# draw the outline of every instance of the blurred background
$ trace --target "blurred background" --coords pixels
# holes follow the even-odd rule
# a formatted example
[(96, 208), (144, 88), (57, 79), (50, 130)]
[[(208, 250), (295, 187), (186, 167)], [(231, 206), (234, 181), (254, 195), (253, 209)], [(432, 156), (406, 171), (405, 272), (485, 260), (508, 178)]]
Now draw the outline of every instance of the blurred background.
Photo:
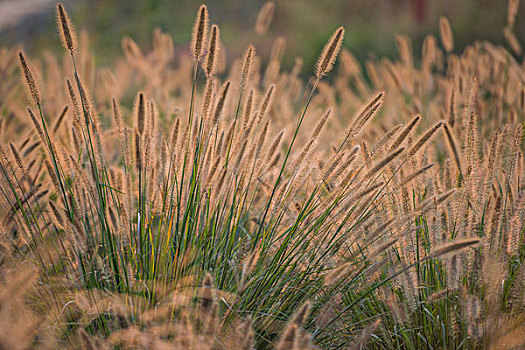
[[(506, 24), (507, 1), (503, 0), (277, 0), (274, 18), (269, 30), (265, 35), (259, 36), (253, 30), (257, 15), (265, 0), (211, 0), (207, 2), (212, 23), (216, 23), (221, 27), (223, 40), (230, 63), (232, 58), (238, 56), (249, 43), (255, 43), (262, 57), (267, 57), (274, 39), (283, 35), (287, 40), (284, 68), (291, 67), (295, 56), (304, 57), (306, 68), (312, 66), (318, 53), (325, 41), (337, 26), (344, 25), (347, 31), (344, 44), (358, 59), (363, 60), (373, 53), (377, 57), (396, 57), (395, 34), (406, 35), (412, 39), (414, 51), (418, 58), (424, 36), (430, 34), (439, 35), (439, 16), (447, 16), (452, 26), (455, 42), (455, 51), (462, 51), (466, 45), (477, 39), (487, 39), (497, 44), (506, 45), (502, 32)], [(121, 40), (125, 35), (135, 40), (144, 51), (151, 46), (153, 28), (159, 27), (173, 37), (176, 50), (187, 50), (195, 14), (201, 1), (191, 0), (63, 0), (64, 4), (68, 10), (77, 29), (86, 28), (90, 34), (90, 44), (96, 55), (98, 66), (108, 65), (114, 57), (122, 55)], [(56, 0), (0, 0), (0, 46), (21, 43), (31, 56), (46, 50), (59, 51), (60, 43), (55, 30), (54, 7)], [(517, 17), (517, 22), (514, 30), (521, 43), (525, 43), (525, 21), (520, 21), (525, 13), (525, 6), (522, 2)]]

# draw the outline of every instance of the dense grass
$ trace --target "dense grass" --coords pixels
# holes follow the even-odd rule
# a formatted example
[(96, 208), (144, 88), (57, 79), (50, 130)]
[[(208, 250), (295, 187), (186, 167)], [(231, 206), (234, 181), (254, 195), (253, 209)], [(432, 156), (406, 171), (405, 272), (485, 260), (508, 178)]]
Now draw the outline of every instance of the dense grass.
[[(320, 54), (311, 79), (305, 85), (299, 77), (303, 64), (299, 59), (290, 73), (279, 70), (285, 43), (277, 39), (267, 67), (262, 68), (253, 46), (226, 72), (221, 60), (220, 27), (209, 28), (206, 7), (199, 7), (189, 56), (175, 57), (170, 36), (155, 30), (153, 50), (145, 54), (129, 37), (122, 40), (125, 59), (116, 59), (113, 70), (96, 70), (83, 33), (78, 43), (66, 13), (58, 6), (58, 25), (67, 53), (61, 60), (49, 55), (33, 63), (15, 48), (1, 51), (2, 141), (0, 161), (2, 212), (2, 280), (0, 319), (0, 345), (9, 348), (227, 348), (231, 349), (382, 348), (508, 348), (524, 346), (524, 204), (522, 134), (525, 98), (523, 65), (504, 49), (486, 42), (473, 44), (461, 55), (452, 54), (453, 38), (445, 19), (441, 20), (443, 51), (432, 35), (425, 39), (421, 65), (415, 65), (410, 40), (398, 36), (399, 61), (368, 61), (366, 67), (367, 80), (352, 54), (340, 48), (345, 29), (337, 28)], [(512, 33), (515, 2), (511, 2), (507, 32)], [(27, 88), (29, 100), (22, 99), (22, 88)], [(16, 59), (21, 62), (21, 74), (16, 73)], [(258, 21), (272, 21), (269, 12)], [(334, 73), (331, 68), (338, 57), (340, 62)], [(332, 84), (323, 80), (332, 73)]]

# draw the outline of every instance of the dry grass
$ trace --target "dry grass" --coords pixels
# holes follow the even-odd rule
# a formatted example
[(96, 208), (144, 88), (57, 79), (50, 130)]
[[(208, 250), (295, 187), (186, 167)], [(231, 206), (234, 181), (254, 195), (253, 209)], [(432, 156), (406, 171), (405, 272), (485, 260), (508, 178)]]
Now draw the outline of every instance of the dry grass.
[[(301, 80), (302, 62), (299, 58), (289, 73), (279, 68), (286, 42), (278, 37), (268, 65), (263, 67), (254, 46), (249, 46), (243, 56), (226, 68), (218, 25), (209, 26), (206, 6), (198, 8), (189, 55), (175, 58), (171, 38), (160, 30), (154, 31), (152, 51), (144, 53), (129, 37), (122, 40), (125, 58), (116, 59), (112, 69), (96, 69), (85, 31), (77, 37), (65, 9), (59, 4), (57, 18), (67, 55), (60, 59), (48, 53), (31, 62), (16, 48), (0, 50), (1, 141), (0, 167), (2, 211), (0, 287), (0, 348), (171, 349), (427, 348), (524, 348), (525, 200), (522, 123), (525, 117), (524, 67), (507, 49), (478, 41), (460, 54), (453, 53), (453, 32), (445, 18), (439, 22), (444, 51), (433, 36), (425, 39), (420, 65), (407, 38), (397, 37), (400, 61), (372, 60), (365, 62), (366, 74), (349, 51), (341, 49), (345, 28), (336, 29), (323, 50), (307, 84)], [(275, 3), (264, 5), (255, 28), (263, 36), (271, 22)], [(511, 33), (518, 1), (510, 1), (507, 31)], [(518, 54), (515, 36), (507, 35), (511, 49)], [(332, 84), (322, 79), (333, 73)]]

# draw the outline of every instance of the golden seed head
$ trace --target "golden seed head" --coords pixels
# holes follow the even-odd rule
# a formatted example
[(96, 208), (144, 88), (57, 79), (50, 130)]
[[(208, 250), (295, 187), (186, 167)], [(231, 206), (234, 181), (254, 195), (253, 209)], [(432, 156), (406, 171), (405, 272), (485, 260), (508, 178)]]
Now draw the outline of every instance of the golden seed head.
[(273, 1), (269, 1), (264, 4), (259, 13), (256, 21), (255, 30), (256, 34), (262, 35), (266, 33), (272, 21), (275, 8), (275, 4)]
[(439, 25), (440, 27), (440, 32), (443, 45), (446, 51), (449, 53), (453, 50), (454, 44), (452, 32), (449, 21), (444, 17), (442, 17), (441, 16)]
[(435, 248), (430, 252), (429, 257), (434, 258), (445, 255), (451, 253), (456, 253), (466, 248), (479, 244), (480, 240), (478, 237), (473, 237), (471, 238), (457, 239), (448, 243), (443, 244)]
[(212, 79), (207, 79), (203, 99), (201, 112), (201, 116), (206, 119), (209, 115), (210, 111), (210, 108), (212, 104), (212, 95), (214, 92), (214, 80)]
[(293, 323), (297, 324), (298, 326), (303, 325), (306, 320), (307, 319), (310, 312), (311, 307), (311, 303), (310, 301), (306, 301), (303, 305), (302, 304), (294, 315), (291, 321)]
[(216, 73), (218, 65), (218, 59), (219, 57), (218, 52), (220, 49), (219, 41), (220, 39), (220, 31), (217, 25), (213, 24), (211, 31), (211, 35), (209, 43), (208, 50), (204, 66), (205, 71), (208, 78), (212, 76)]
[(220, 96), (214, 111), (213, 121), (212, 125), (216, 125), (218, 122), (225, 104), (226, 98), (227, 98), (230, 85), (230, 81), (227, 81), (223, 86), (221, 89)]
[(286, 46), (286, 40), (284, 37), (280, 36), (275, 41), (272, 47), (270, 58), (270, 61), (276, 61), (280, 62), (283, 58)]
[(519, 0), (509, 0), (507, 14), (507, 24), (508, 28), (512, 28), (514, 26), (516, 15), (518, 11), (519, 4)]
[(421, 116), (420, 115), (416, 115), (411, 121), (403, 130), (390, 147), (390, 150), (393, 150), (399, 147), (409, 134), (412, 130), (419, 122), (421, 118)]
[(326, 110), (326, 111), (323, 115), (323, 116), (320, 120), (316, 126), (312, 135), (311, 139), (317, 139), (327, 121), (331, 114), (332, 109), (331, 107)]
[(332, 35), (324, 47), (321, 54), (318, 59), (314, 70), (315, 76), (319, 79), (323, 77), (330, 72), (334, 64), (338, 54), (341, 48), (344, 35), (345, 31), (343, 27), (339, 27)]
[(22, 71), (23, 71), (27, 86), (30, 95), (36, 104), (40, 104), (41, 100), (39, 90), (33, 73), (23, 52), (21, 50), (19, 53), (19, 59)]
[(243, 129), (246, 129), (249, 121), (253, 104), (254, 92), (254, 88), (249, 91), (248, 97), (246, 101), (244, 109), (243, 124)]
[(370, 177), (379, 171), (392, 161), (395, 158), (404, 151), (405, 147), (401, 147), (389, 154), (376, 164), (365, 176), (365, 178), (369, 178)]
[(427, 141), (429, 141), (438, 129), (443, 126), (444, 122), (443, 121), (439, 121), (431, 128), (424, 134), (420, 137), (420, 138), (412, 147), (409, 152), (409, 156), (412, 156), (416, 154), (418, 150), (422, 148)]
[(435, 37), (431, 35), (427, 35), (425, 38), (423, 43), (422, 54), (423, 63), (427, 66), (433, 63), (436, 57), (436, 42)]
[(37, 131), (38, 134), (44, 144), (46, 144), (46, 140), (47, 141), (43, 132), (42, 126), (31, 109), (31, 108), (28, 107), (27, 109), (28, 111), (34, 126)]
[(206, 5), (201, 5), (198, 12), (193, 29), (192, 38), (192, 53), (195, 61), (199, 61), (202, 57), (204, 52), (203, 47), (206, 40), (208, 29), (208, 13)]
[(75, 120), (79, 122), (82, 114), (80, 107), (79, 101), (71, 83), (69, 79), (66, 79), (66, 82), (68, 93), (70, 97), (71, 102), (73, 106), (74, 116), (75, 116)]
[(263, 118), (266, 113), (271, 105), (273, 98), (275, 87), (273, 83), (268, 89), (265, 96), (259, 112), (259, 118)]
[(136, 125), (137, 129), (141, 136), (143, 134), (145, 130), (146, 109), (145, 102), (146, 104), (145, 97), (145, 96), (143, 92), (139, 92), (135, 100), (135, 109)]
[(456, 111), (455, 104), (455, 92), (453, 84), (450, 89), (449, 99), (448, 106), (448, 122), (451, 127), (454, 127), (455, 121), (455, 115)]
[(241, 90), (243, 90), (249, 82), (253, 74), (253, 61), (256, 53), (254, 45), (250, 45), (246, 50), (243, 57), (243, 61), (240, 82)]
[(114, 126), (117, 131), (118, 132), (122, 132), (121, 131), (123, 127), (122, 115), (119, 103), (115, 97), (113, 97), (112, 100), (112, 106), (113, 118)]
[(461, 161), (460, 154), (457, 147), (454, 137), (449, 127), (448, 123), (444, 122), (443, 127), (444, 131), (447, 138), (448, 144), (452, 153), (455, 162), (459, 171), (461, 172)]
[(520, 56), (522, 52), (522, 48), (518, 38), (515, 33), (514, 33), (510, 27), (506, 27), (503, 31), (504, 37), (507, 42), (514, 53), (518, 56)]
[(59, 32), (63, 42), (64, 47), (69, 50), (72, 55), (76, 47), (76, 33), (72, 25), (68, 15), (62, 4), (63, 3), (58, 3), (56, 7), (57, 11), (57, 23)]

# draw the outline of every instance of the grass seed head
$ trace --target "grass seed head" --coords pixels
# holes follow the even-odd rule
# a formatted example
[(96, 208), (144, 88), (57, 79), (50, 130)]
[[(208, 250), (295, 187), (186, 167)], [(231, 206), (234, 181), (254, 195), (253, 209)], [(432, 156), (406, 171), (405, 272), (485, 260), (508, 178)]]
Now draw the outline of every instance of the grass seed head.
[(275, 9), (275, 3), (272, 1), (267, 1), (262, 7), (258, 15), (255, 26), (255, 32), (260, 35), (264, 35), (267, 32), (272, 21)]
[(448, 54), (449, 53), (453, 50), (454, 46), (454, 42), (451, 28), (448, 19), (444, 17), (441, 17), (439, 21), (440, 32), (443, 45), (443, 46)]
[(41, 103), (41, 99), (39, 89), (33, 72), (28, 62), (24, 53), (21, 50), (19, 53), (19, 60), (22, 71), (24, 75), (28, 90), (30, 97), (32, 98), (36, 105), (38, 105)]
[(67, 12), (63, 6), (62, 3), (58, 3), (56, 7), (57, 15), (57, 24), (59, 32), (65, 48), (70, 51), (71, 55), (73, 55), (77, 45), (77, 41), (76, 34), (75, 30), (71, 23), (70, 19)]
[(208, 11), (206, 5), (201, 5), (198, 11), (193, 29), (192, 36), (192, 43), (191, 45), (193, 57), (195, 61), (199, 61), (202, 57), (204, 53), (204, 44), (207, 40), (209, 20), (208, 17)]
[(345, 31), (343, 27), (339, 27), (332, 35), (324, 47), (319, 57), (315, 66), (314, 73), (317, 78), (320, 79), (330, 72), (335, 62), (342, 45), (343, 40)]

